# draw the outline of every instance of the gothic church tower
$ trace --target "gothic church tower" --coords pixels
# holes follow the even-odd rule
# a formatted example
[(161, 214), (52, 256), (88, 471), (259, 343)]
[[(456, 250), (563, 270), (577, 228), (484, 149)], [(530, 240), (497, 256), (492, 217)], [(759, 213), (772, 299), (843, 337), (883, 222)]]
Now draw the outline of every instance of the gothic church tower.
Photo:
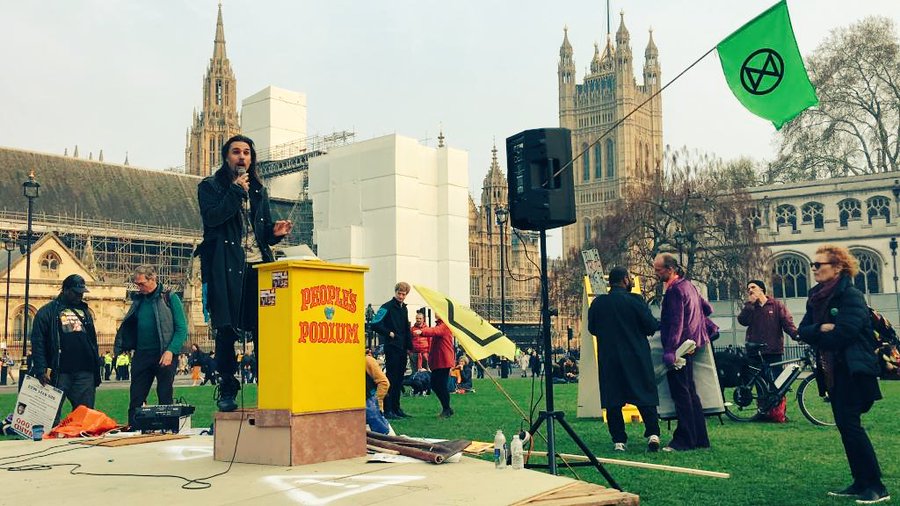
[(236, 104), (236, 80), (226, 53), (221, 3), (218, 8), (218, 16), (214, 44), (214, 50), (203, 83), (203, 107), (199, 114), (195, 109), (191, 126), (188, 131), (185, 153), (185, 170), (187, 174), (206, 176), (215, 171), (221, 163), (220, 149), (225, 140), (240, 132), (239, 116)]
[(608, 129), (659, 90), (661, 75), (657, 49), (651, 33), (645, 53), (642, 85), (638, 85), (634, 76), (630, 35), (624, 23), (624, 14), (620, 14), (620, 24), (615, 36), (615, 46), (608, 33), (603, 51), (595, 44), (593, 57), (582, 84), (577, 84), (573, 50), (565, 28), (558, 67), (559, 103), (559, 125), (572, 131), (573, 157), (587, 150), (573, 165), (577, 223), (563, 228), (563, 246), (565, 254), (572, 249), (581, 249), (596, 236), (601, 217), (615, 207), (616, 202), (626, 195), (626, 188), (634, 188), (653, 180), (661, 172), (663, 155), (661, 97), (656, 96), (616, 128), (594, 144)]

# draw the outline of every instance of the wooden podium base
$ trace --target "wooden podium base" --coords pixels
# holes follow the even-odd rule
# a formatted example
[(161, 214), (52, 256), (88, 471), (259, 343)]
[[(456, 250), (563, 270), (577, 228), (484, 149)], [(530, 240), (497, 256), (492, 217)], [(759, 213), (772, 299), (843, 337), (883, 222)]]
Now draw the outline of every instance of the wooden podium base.
[(247, 463), (284, 466), (302, 465), (364, 456), (366, 452), (365, 409), (298, 414), (283, 410), (250, 410), (215, 413), (214, 448), (214, 459), (220, 461)]

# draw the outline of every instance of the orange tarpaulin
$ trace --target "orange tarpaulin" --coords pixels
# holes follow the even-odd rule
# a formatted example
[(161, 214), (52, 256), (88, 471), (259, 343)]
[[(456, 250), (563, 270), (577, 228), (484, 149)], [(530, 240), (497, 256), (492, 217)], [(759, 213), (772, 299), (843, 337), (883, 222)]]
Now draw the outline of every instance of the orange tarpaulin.
[(114, 420), (104, 413), (99, 411), (88, 408), (84, 405), (80, 405), (73, 411), (58, 425), (53, 429), (47, 437), (52, 438), (95, 436), (102, 434), (119, 426)]

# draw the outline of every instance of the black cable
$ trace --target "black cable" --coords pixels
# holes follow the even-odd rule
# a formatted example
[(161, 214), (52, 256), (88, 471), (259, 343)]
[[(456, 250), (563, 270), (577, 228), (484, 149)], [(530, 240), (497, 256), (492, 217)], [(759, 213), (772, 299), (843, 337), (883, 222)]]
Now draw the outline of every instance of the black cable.
[(0, 461), (11, 459), (15, 459), (25, 457), (36, 458), (41, 457), (40, 453), (43, 453), (48, 451), (66, 446), (72, 445), (75, 442), (65, 442), (58, 445), (51, 446), (47, 448), (33, 452), (17, 455), (10, 456), (0, 457)]
[[(528, 249), (527, 241), (523, 240), (521, 233), (518, 229), (511, 227), (511, 228), (518, 238), (523, 246), (524, 252), (526, 259), (540, 271), (540, 267), (531, 256)], [(509, 267), (509, 262), (506, 262), (505, 268), (506, 272), (513, 281), (523, 282), (535, 279), (540, 279), (540, 275), (536, 276), (529, 276), (521, 278), (515, 277)]]
[[(74, 466), (70, 471), (72, 475), (136, 477), (163, 478), (173, 478), (182, 480), (186, 482), (181, 488), (188, 489), (206, 489), (212, 485), (203, 481), (212, 477), (207, 477), (195, 479), (184, 477), (179, 475), (163, 474), (113, 473), (75, 472), (78, 468), (82, 467), (82, 464), (72, 463), (32, 464), (15, 466), (10, 464), (19, 464), (40, 458), (48, 457), (76, 450), (95, 448), (100, 445), (86, 445), (80, 441), (71, 441), (35, 452), (14, 456), (0, 457), (0, 461), (13, 458), (27, 457), (20, 460), (13, 461), (0, 466), (0, 470), (12, 472), (43, 471), (50, 470), (55, 467)], [(61, 448), (66, 448), (50, 453), (44, 453), (52, 450), (56, 450)], [(196, 483), (202, 486), (191, 486)]]

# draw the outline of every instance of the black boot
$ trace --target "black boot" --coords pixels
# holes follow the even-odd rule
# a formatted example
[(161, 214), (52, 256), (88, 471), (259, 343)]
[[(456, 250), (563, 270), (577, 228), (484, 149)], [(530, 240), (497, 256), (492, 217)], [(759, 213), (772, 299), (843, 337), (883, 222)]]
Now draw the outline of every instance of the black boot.
[(226, 412), (231, 412), (237, 410), (236, 396), (240, 388), (240, 383), (233, 377), (224, 378), (223, 376), (218, 387), (217, 406), (219, 411)]

